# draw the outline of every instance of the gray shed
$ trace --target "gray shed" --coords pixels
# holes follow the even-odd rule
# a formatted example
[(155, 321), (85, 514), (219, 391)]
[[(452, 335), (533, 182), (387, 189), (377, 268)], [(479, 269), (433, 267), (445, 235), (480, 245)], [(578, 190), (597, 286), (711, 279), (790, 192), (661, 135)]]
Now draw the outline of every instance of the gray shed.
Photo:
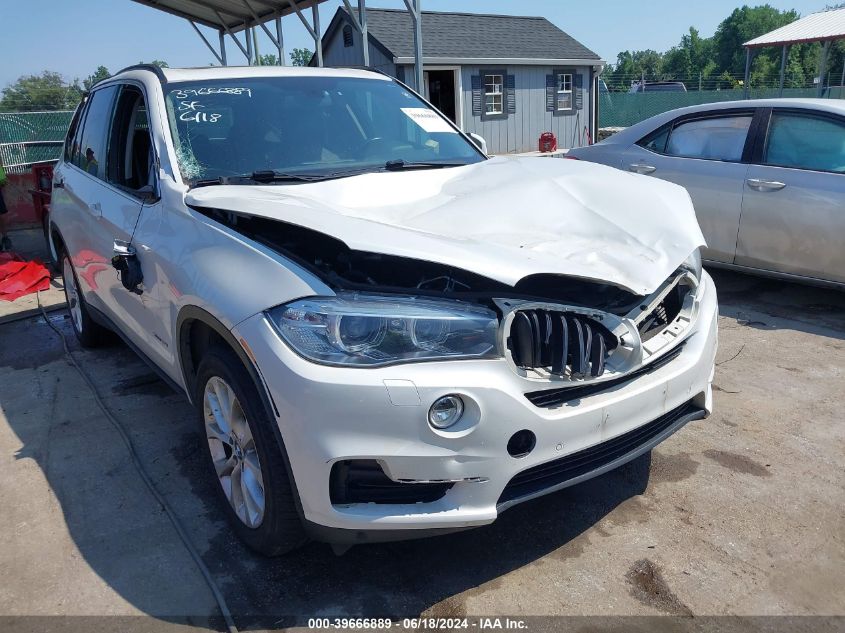
[[(490, 154), (537, 150), (540, 134), (552, 131), (561, 149), (587, 144), (588, 133), (595, 139), (597, 124), (598, 75), (604, 64), (599, 56), (544, 18), (500, 15), (423, 11), (422, 29), (424, 84), (419, 92), (466, 132), (474, 132), (485, 138)], [(366, 9), (369, 36), (370, 66), (394, 76), (415, 89), (413, 27), (410, 15), (405, 10)], [(326, 66), (359, 66), (363, 64), (362, 38), (344, 7), (339, 7), (322, 39), (324, 62)]]

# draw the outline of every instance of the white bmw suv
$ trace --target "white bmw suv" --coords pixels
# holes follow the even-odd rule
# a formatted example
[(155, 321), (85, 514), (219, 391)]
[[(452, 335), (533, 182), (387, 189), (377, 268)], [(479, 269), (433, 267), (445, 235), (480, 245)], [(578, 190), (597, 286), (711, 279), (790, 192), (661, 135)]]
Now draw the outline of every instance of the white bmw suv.
[(488, 524), (507, 508), (606, 472), (649, 450), (689, 421), (709, 415), (717, 329), (716, 291), (697, 254), (704, 241), (684, 188), (586, 162), (484, 155), (478, 145), (409, 88), (386, 75), (364, 70), (268, 68), (159, 69), (139, 65), (96, 85), (75, 114), (55, 176), (49, 232), (53, 254), (61, 262), (72, 324), (83, 346), (97, 345), (107, 329), (116, 332), (195, 405), (209, 468), (231, 522), (248, 546), (271, 556), (293, 549), (309, 537), (343, 545), (432, 535)]

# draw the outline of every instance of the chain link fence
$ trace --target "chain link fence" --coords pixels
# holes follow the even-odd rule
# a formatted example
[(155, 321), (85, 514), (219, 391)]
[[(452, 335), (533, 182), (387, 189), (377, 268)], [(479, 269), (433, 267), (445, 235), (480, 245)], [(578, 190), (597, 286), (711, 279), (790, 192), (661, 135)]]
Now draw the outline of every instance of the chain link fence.
[(8, 173), (23, 173), (29, 171), (31, 164), (58, 160), (67, 130), (73, 115), (73, 111), (0, 113), (0, 159)]

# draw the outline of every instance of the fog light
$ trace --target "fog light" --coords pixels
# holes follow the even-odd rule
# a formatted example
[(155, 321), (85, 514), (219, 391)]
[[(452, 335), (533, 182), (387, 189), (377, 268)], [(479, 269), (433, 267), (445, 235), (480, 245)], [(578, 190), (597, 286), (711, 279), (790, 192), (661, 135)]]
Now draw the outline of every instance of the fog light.
[(438, 429), (445, 429), (450, 427), (459, 421), (464, 411), (464, 405), (462, 399), (456, 395), (449, 395), (440, 398), (433, 403), (428, 414), (429, 423), (434, 427)]

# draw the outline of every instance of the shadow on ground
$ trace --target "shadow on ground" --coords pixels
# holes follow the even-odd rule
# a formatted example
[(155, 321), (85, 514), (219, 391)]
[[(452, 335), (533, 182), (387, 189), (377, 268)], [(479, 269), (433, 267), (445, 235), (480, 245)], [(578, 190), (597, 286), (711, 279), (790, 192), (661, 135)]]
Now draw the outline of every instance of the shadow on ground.
[(707, 268), (717, 286), (721, 315), (736, 318), (740, 324), (759, 329), (781, 329), (785, 328), (817, 334), (824, 330), (824, 335), (845, 339), (845, 291), (824, 288), (749, 275), (716, 268)]
[[(648, 483), (650, 456), (646, 455), (617, 471), (565, 491), (512, 508), (490, 526), (451, 535), (408, 542), (356, 546), (339, 558), (324, 544), (312, 543), (287, 556), (269, 559), (251, 553), (229, 531), (213, 489), (217, 482), (207, 476), (192, 411), (186, 401), (159, 382), (143, 363), (121, 344), (96, 351), (81, 351), (74, 343), (74, 354), (96, 382), (99, 392), (128, 430), (142, 460), (159, 489), (171, 503), (209, 566), (240, 626), (303, 624), (316, 615), (365, 616), (463, 616), (466, 596), (494, 587), (499, 577), (516, 568), (537, 563), (548, 555), (571, 559), (580, 555), (585, 541), (584, 532), (623, 502), (644, 492)], [(172, 613), (179, 603), (166, 595), (173, 590), (205, 596), (209, 593), (190, 562), (176, 554), (177, 543), (163, 513), (137, 483), (123, 445), (92, 407), (90, 416), (80, 417), (73, 401), (90, 400), (64, 359), (59, 341), (43, 322), (31, 320), (0, 327), (0, 370), (17, 372), (36, 371), (74, 391), (53, 396), (46, 430), (13, 404), (12, 381), (0, 381), (0, 404), (11, 428), (23, 444), (16, 459), (35, 459), (62, 511), (73, 544), (90, 568), (128, 603), (141, 611), (161, 618), (205, 624), (211, 612)], [(68, 321), (56, 320), (65, 337), (73, 337)], [(90, 451), (95, 451), (102, 469), (92, 468)], [(211, 604), (206, 596), (196, 604)]]

